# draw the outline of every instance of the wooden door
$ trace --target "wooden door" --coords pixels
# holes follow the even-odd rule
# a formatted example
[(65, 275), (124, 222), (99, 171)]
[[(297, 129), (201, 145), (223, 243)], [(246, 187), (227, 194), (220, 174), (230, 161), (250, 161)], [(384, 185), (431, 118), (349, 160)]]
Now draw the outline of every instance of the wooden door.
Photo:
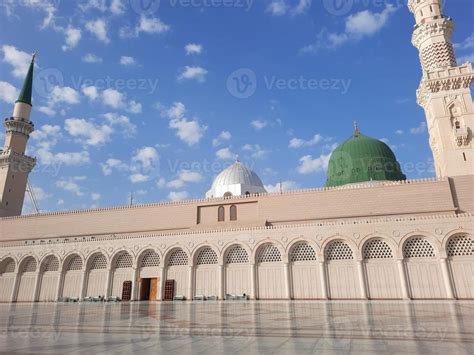
[(165, 287), (164, 300), (167, 301), (172, 301), (174, 297), (175, 281), (176, 280), (166, 280)]
[(150, 281), (149, 301), (155, 301), (157, 298), (158, 283), (158, 279), (157, 278), (153, 278)]
[(123, 282), (122, 295), (122, 301), (130, 301), (131, 297), (132, 285), (132, 281), (125, 281)]

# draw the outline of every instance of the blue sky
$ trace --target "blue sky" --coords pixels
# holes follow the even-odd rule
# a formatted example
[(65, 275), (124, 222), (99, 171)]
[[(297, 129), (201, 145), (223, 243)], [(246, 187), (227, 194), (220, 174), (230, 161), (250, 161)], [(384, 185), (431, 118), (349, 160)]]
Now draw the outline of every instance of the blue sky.
[[(275, 189), (281, 180), (285, 189), (316, 187), (324, 185), (326, 164), (332, 149), (351, 135), (355, 119), (364, 134), (386, 141), (393, 149), (409, 179), (434, 176), (423, 110), (415, 103), (415, 94), (421, 75), (417, 51), (410, 42), (414, 20), (403, 1), (219, 0), (86, 0), (76, 1), (5, 0), (0, 8), (0, 111), (5, 118), (10, 115), (32, 51), (38, 51), (32, 117), (36, 130), (29, 142), (29, 154), (37, 157), (39, 163), (30, 177), (42, 211), (98, 207), (125, 204), (131, 190), (137, 203), (204, 197), (216, 174), (231, 163), (237, 155), (258, 173), (269, 190)], [(474, 60), (473, 2), (469, 0), (446, 1), (445, 14), (454, 18), (456, 25), (453, 41), (460, 61)], [(24, 212), (32, 211), (28, 202)]]

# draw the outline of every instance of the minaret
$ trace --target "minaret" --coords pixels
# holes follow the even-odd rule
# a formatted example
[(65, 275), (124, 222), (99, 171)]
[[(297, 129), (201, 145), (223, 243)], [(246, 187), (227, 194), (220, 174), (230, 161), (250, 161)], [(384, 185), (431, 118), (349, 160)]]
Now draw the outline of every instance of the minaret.
[(408, 0), (408, 7), (415, 17), (416, 23), (412, 38), (413, 45), (418, 49), (423, 73), (422, 79), (417, 92), (417, 102), (425, 111), (430, 139), (430, 144), (434, 158), (436, 173), (438, 177), (469, 175), (474, 174), (474, 151), (472, 141), (472, 131), (474, 127), (474, 109), (470, 87), (474, 79), (472, 64), (468, 63), (457, 64), (451, 38), (454, 28), (452, 19), (442, 14), (442, 0)]
[(22, 89), (18, 99), (15, 104), (12, 117), (6, 118), (4, 124), (6, 131), (6, 136), (3, 150), (0, 150), (0, 217), (21, 215), (27, 183), (28, 175), (35, 166), (36, 160), (25, 155), (27, 143), (29, 136), (34, 131), (34, 126), (30, 119), (32, 106), (31, 102), (32, 94), (35, 54), (33, 54), (32, 60)]

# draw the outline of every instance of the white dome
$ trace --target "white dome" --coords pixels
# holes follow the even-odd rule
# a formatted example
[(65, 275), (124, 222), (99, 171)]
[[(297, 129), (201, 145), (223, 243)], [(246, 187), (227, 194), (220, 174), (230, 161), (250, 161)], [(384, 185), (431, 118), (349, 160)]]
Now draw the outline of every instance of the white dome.
[(239, 161), (236, 162), (224, 170), (215, 178), (211, 188), (206, 195), (207, 198), (218, 197), (222, 197), (229, 193), (232, 195), (243, 195), (248, 193), (252, 194), (257, 193), (264, 193), (266, 191), (261, 180), (256, 173), (248, 168)]

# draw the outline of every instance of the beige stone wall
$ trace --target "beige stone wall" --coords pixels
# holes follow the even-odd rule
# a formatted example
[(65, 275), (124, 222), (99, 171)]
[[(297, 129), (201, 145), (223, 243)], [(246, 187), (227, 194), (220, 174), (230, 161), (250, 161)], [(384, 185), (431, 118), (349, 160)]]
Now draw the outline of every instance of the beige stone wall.
[[(237, 197), (230, 199), (186, 201), (143, 206), (121, 207), (107, 209), (58, 213), (0, 219), (0, 240), (44, 239), (90, 235), (127, 233), (133, 232), (184, 231), (198, 229), (219, 229), (233, 227), (264, 226), (266, 222), (275, 225), (279, 224), (306, 223), (323, 220), (334, 220), (345, 218), (452, 213), (457, 210), (451, 191), (455, 191), (456, 200), (463, 212), (474, 212), (474, 203), (471, 198), (474, 185), (474, 177), (460, 177), (451, 181), (447, 179), (439, 180), (406, 182), (372, 186), (355, 186), (342, 188), (287, 192), (283, 194), (271, 194), (245, 198)], [(228, 218), (230, 204), (238, 204), (238, 222), (217, 223), (217, 207), (225, 204)], [(198, 226), (198, 208), (201, 212), (201, 222)]]

